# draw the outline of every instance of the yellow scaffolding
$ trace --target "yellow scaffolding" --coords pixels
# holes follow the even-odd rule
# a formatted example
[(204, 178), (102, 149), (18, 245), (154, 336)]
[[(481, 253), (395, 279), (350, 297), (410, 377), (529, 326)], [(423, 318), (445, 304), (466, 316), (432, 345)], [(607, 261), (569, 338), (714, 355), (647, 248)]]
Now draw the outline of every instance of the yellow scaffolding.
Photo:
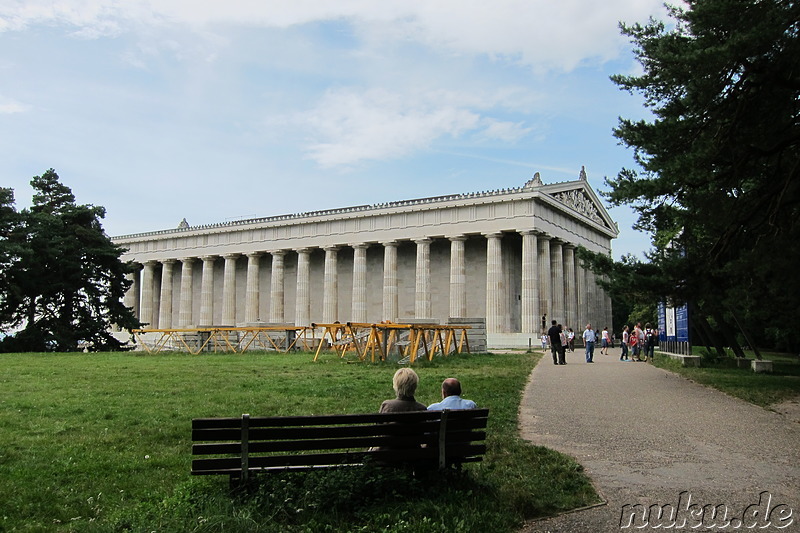
[[(149, 353), (158, 353), (164, 350), (186, 351), (192, 354), (204, 352), (227, 352), (240, 353), (250, 349), (284, 352), (296, 349), (315, 353), (314, 361), (318, 360), (320, 353), (326, 349), (332, 350), (342, 359), (352, 352), (359, 360), (385, 360), (390, 353), (395, 352), (413, 364), (420, 356), (431, 360), (438, 354), (446, 356), (453, 352), (462, 353), (470, 351), (467, 333), (470, 326), (462, 325), (456, 326), (427, 324), (361, 323), (313, 324), (309, 327), (279, 326), (247, 327), (221, 327), (166, 329), (137, 329), (131, 330), (139, 344)], [(156, 340), (145, 338), (150, 334), (157, 334)], [(321, 328), (321, 337), (317, 337), (317, 330)]]
[[(273, 350), (287, 352), (299, 345), (309, 352), (313, 347), (313, 337), (308, 337), (306, 330), (312, 329), (307, 327), (265, 326), (263, 327), (219, 327), (172, 329), (137, 329), (131, 330), (139, 344), (149, 353), (158, 353), (165, 349), (184, 351), (194, 354), (198, 354), (205, 351), (238, 353), (251, 349)], [(148, 343), (143, 336), (147, 334), (160, 334), (155, 342)], [(283, 333), (283, 338), (277, 338), (276, 333)]]
[[(467, 331), (471, 327), (466, 325), (400, 324), (388, 323), (372, 324), (347, 322), (349, 323), (313, 324), (311, 329), (322, 328), (322, 337), (315, 353), (314, 361), (327, 346), (343, 358), (352, 350), (361, 361), (369, 357), (373, 363), (378, 358), (384, 361), (388, 354), (395, 350), (402, 356), (406, 357), (411, 364), (422, 354), (430, 361), (438, 352), (445, 356), (453, 352), (462, 353), (469, 353), (469, 345)], [(456, 333), (460, 335), (456, 341)]]

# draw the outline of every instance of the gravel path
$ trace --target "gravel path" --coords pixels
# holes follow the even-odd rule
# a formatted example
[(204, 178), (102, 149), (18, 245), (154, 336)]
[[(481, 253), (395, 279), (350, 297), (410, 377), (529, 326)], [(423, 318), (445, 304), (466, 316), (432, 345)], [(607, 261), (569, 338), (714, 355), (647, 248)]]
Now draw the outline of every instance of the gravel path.
[[(599, 533), (623, 531), (800, 531), (800, 424), (778, 413), (746, 403), (643, 362), (620, 362), (617, 348), (607, 357), (595, 352), (595, 364), (585, 364), (582, 352), (567, 353), (567, 366), (553, 366), (548, 353), (533, 371), (521, 405), (521, 435), (530, 441), (573, 456), (583, 465), (607, 504), (527, 524), (522, 533)], [(659, 521), (649, 506), (670, 504), (680, 509), (676, 519)], [(708, 512), (698, 528), (700, 514), (690, 514), (705, 505), (723, 505), (728, 517), (711, 518)]]

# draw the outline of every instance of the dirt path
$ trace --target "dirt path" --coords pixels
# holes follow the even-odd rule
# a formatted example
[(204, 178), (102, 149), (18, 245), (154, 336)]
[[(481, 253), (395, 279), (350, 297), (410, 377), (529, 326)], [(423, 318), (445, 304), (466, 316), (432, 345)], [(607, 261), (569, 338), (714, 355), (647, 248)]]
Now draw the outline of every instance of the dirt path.
[[(583, 466), (608, 504), (528, 524), (522, 532), (580, 533), (628, 531), (800, 531), (800, 423), (789, 417), (739, 400), (644, 363), (620, 362), (617, 356), (595, 356), (595, 364), (584, 363), (582, 353), (568, 354), (566, 366), (555, 366), (545, 356), (533, 371), (521, 405), (521, 433), (524, 438), (575, 457)], [(679, 509), (672, 522), (667, 515), (659, 521), (649, 506), (670, 504)], [(710, 509), (702, 516), (702, 506), (718, 506), (728, 514), (711, 518)]]

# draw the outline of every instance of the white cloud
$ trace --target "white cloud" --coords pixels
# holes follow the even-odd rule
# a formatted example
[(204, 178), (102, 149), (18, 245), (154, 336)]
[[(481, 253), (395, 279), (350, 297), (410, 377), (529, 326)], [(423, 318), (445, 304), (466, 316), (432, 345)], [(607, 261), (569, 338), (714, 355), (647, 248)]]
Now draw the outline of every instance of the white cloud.
[(391, 0), (339, 0), (335, 2), (312, 0), (201, 2), (194, 0), (127, 0), (121, 3), (102, 0), (19, 0), (8, 2), (0, 8), (0, 31), (20, 30), (35, 24), (62, 24), (72, 28), (75, 36), (92, 38), (145, 28), (185, 26), (206, 34), (235, 26), (282, 28), (324, 21), (348, 21), (356, 28), (366, 48), (400, 42), (414, 42), (445, 53), (485, 56), (521, 64), (540, 71), (569, 71), (588, 61), (604, 61), (618, 56), (626, 43), (616, 27), (619, 21), (646, 20), (649, 15), (663, 13), (662, 0), (609, 0), (605, 2), (588, 2), (584, 0), (497, 0), (490, 2), (483, 0)]
[(350, 89), (330, 90), (313, 110), (303, 114), (299, 117), (315, 135), (316, 139), (309, 145), (309, 157), (323, 167), (350, 166), (365, 160), (395, 158), (426, 146), (438, 137), (449, 135), (457, 136), (478, 126), (480, 122), (480, 115), (462, 106), (450, 105), (424, 95), (394, 93), (379, 89), (371, 89), (360, 93)]
[(30, 109), (30, 105), (24, 104), (12, 99), (6, 98), (0, 95), (0, 114), (11, 114), (22, 113), (26, 112)]
[(481, 135), (488, 139), (494, 139), (508, 142), (512, 142), (516, 141), (530, 133), (533, 128), (529, 127), (525, 127), (523, 122), (517, 122), (501, 121), (489, 118), (485, 120), (486, 127)]
[(479, 140), (499, 140), (512, 143), (529, 134), (534, 129), (521, 122), (500, 120), (491, 116), (495, 109), (514, 104), (505, 100), (516, 92), (503, 88), (492, 94), (467, 91), (461, 92), (441, 90), (429, 91), (339, 88), (329, 90), (313, 109), (295, 116), (294, 123), (311, 134), (307, 147), (308, 157), (324, 168), (352, 166), (367, 160), (396, 159), (418, 150), (428, 149), (439, 139), (445, 137), (456, 138), (472, 135)]

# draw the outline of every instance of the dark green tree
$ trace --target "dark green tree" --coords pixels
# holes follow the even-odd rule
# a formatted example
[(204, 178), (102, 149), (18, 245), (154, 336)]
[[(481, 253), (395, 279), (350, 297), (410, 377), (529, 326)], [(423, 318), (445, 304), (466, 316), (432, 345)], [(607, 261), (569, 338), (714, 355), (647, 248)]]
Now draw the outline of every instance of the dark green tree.
[(100, 221), (105, 215), (105, 208), (89, 205), (77, 205), (71, 190), (60, 182), (55, 170), (51, 169), (40, 176), (33, 177), (31, 184), (35, 192), (31, 209), (21, 211), (19, 223), (10, 233), (9, 242), (16, 247), (17, 261), (8, 271), (8, 284), (15, 297), (7, 299), (8, 309), (3, 315), (3, 328), (20, 328), (16, 333), (3, 340), (3, 348), (7, 351), (75, 351), (82, 345), (96, 351), (119, 349), (121, 345), (110, 332), (113, 323), (126, 330), (140, 326), (131, 310), (123, 306), (122, 299), (131, 282), (124, 276), (132, 268), (120, 260), (123, 250), (112, 242), (104, 232)]
[(646, 264), (633, 261), (614, 263), (589, 253), (582, 254), (598, 272), (610, 274), (612, 294), (618, 282), (641, 282), (652, 296), (659, 293), (677, 303), (690, 303), (696, 327), (709, 342), (731, 346), (740, 354), (737, 341), (797, 350), (799, 337), (794, 317), (800, 316), (800, 278), (795, 273), (800, 260), (800, 179), (800, 3), (794, 0), (688, 0), (683, 7), (669, 7), (671, 24), (653, 20), (646, 24), (622, 25), (622, 32), (630, 37), (644, 72), (640, 75), (611, 77), (623, 89), (643, 96), (652, 118), (641, 120), (621, 119), (615, 133), (622, 143), (632, 148), (639, 170), (623, 169), (616, 178), (605, 180), (610, 189), (604, 194), (612, 205), (631, 205), (638, 213), (637, 227), (650, 233), (655, 247)]
[(0, 324), (9, 323), (12, 319), (13, 312), (20, 300), (19, 290), (12, 283), (14, 267), (19, 263), (21, 255), (21, 247), (18, 241), (21, 216), (16, 210), (13, 190), (8, 188), (0, 188)]

